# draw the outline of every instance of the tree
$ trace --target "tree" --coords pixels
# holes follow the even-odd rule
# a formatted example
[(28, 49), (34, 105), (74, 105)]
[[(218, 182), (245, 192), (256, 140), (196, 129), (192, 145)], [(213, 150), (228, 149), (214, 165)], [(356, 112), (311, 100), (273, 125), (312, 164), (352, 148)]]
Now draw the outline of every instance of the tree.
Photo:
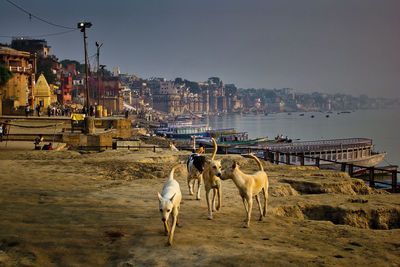
[(5, 84), (11, 79), (13, 75), (11, 71), (4, 65), (0, 63), (0, 86)]
[(178, 77), (177, 77), (174, 82), (175, 84), (180, 85), (184, 84), (184, 82), (182, 78)]
[(50, 84), (55, 84), (57, 80), (57, 75), (53, 73), (52, 67), (50, 62), (44, 62), (40, 60), (38, 60), (37, 65), (37, 78), (39, 77), (42, 72), (46, 79), (46, 81)]
[(61, 66), (66, 69), (68, 65), (74, 63), (76, 67), (76, 70), (81, 73), (85, 73), (85, 65), (80, 63), (77, 61), (75, 60), (65, 59), (59, 62), (63, 65)]

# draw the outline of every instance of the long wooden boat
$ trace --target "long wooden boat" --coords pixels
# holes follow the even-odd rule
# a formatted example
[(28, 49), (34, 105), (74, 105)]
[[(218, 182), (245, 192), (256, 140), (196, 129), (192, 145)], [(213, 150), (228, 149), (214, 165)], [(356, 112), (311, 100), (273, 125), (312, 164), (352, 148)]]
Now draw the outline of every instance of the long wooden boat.
[[(268, 140), (267, 136), (262, 138), (250, 139), (239, 141), (219, 141), (221, 140), (216, 141), (218, 146), (220, 147), (221, 146), (225, 147), (228, 146), (247, 145), (256, 145), (269, 142), (277, 142), (274, 140)], [(203, 145), (212, 147), (213, 145), (211, 139), (207, 138), (201, 138), (203, 139), (196, 140), (196, 143)]]

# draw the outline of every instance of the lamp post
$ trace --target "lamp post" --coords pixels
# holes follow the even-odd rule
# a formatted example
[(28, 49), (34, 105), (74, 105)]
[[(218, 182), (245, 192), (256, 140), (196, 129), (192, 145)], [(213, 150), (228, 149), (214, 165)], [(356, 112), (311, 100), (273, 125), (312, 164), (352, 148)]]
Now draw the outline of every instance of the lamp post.
[[(104, 86), (102, 86), (103, 92), (103, 98), (102, 96), (103, 102), (103, 111), (105, 108), (105, 95)], [(104, 76), (104, 67), (105, 69), (106, 65), (100, 65), (100, 67), (102, 71), (102, 79)]]
[(86, 95), (86, 103), (87, 113), (90, 115), (89, 109), (90, 107), (89, 85), (88, 80), (88, 71), (87, 56), (86, 33), (86, 28), (90, 28), (92, 25), (92, 23), (88, 22), (80, 22), (77, 24), (77, 28), (81, 29), (81, 32), (83, 32), (84, 45), (85, 61), (85, 77)]
[(98, 44), (100, 43), (96, 42), (97, 52), (97, 105), (100, 105), (100, 78), (99, 74), (100, 72), (99, 70), (100, 66), (99, 62), (100, 52), (100, 47), (104, 44)]

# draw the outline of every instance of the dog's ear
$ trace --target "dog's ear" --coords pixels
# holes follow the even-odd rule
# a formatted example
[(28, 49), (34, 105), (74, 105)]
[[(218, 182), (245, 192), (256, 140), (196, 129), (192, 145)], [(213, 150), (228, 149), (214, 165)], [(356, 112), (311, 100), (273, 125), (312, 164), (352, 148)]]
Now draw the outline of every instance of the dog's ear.
[(235, 161), (234, 160), (232, 167), (232, 169), (235, 169), (239, 167), (238, 163)]
[(158, 193), (158, 197), (160, 201), (163, 199), (161, 195), (159, 194), (161, 193)]
[(172, 202), (176, 194), (176, 193), (171, 197), (170, 201)]

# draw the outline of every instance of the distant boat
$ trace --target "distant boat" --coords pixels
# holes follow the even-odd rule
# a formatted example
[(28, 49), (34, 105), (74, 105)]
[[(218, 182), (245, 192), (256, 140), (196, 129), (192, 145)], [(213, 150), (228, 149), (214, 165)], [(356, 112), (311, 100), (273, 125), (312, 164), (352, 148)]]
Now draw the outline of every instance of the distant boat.
[(298, 116), (304, 116), (304, 113), (302, 113)]
[(326, 118), (329, 118), (331, 116), (327, 115), (326, 114)]
[(193, 136), (207, 136), (208, 133), (211, 129), (211, 127), (206, 124), (194, 124), (190, 121), (186, 122), (172, 123), (167, 123), (160, 128), (156, 131), (157, 135), (164, 136), (168, 138), (190, 139), (192, 135)]
[[(276, 141), (272, 140), (268, 140), (267, 136), (262, 138), (250, 139), (243, 141), (227, 141), (225, 142), (217, 141), (217, 145), (225, 146), (238, 145), (255, 145), (269, 142), (272, 143), (276, 143)], [(211, 140), (208, 140), (202, 139), (198, 141), (196, 140), (199, 144), (205, 144), (203, 145), (213, 146), (213, 144)]]
[(314, 118), (314, 115), (311, 115), (311, 118)]

